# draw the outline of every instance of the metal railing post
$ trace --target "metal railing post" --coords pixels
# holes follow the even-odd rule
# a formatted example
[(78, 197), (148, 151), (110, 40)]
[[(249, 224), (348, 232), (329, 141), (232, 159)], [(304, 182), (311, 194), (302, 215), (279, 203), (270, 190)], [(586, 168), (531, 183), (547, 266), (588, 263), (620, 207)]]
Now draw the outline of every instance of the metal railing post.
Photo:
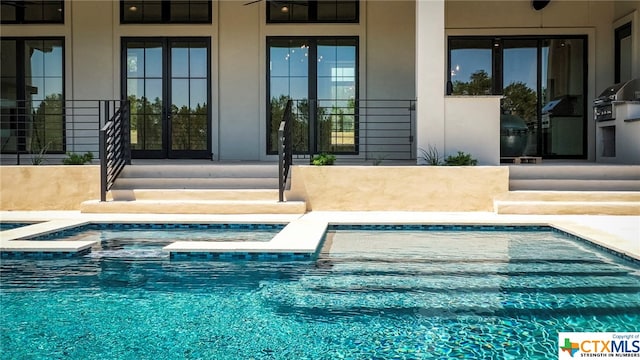
[[(284, 186), (285, 186), (283, 178), (285, 163), (284, 165), (285, 158), (284, 149), (283, 147), (285, 142), (284, 139), (284, 130), (285, 124), (283, 120), (280, 124), (278, 131), (278, 156), (279, 160), (278, 163), (279, 195), (279, 202), (284, 202)], [(286, 118), (286, 112), (285, 115)]]
[(100, 177), (101, 181), (100, 188), (100, 202), (106, 202), (107, 182), (107, 158), (106, 129), (100, 129), (99, 134), (99, 145), (101, 154), (100, 157)]
[(308, 137), (309, 155), (310, 157), (309, 162), (311, 163), (312, 160), (317, 148), (316, 133), (316, 126), (318, 126), (316, 123), (317, 113), (318, 109), (317, 105), (317, 101), (314, 99), (309, 99), (309, 120), (308, 124), (309, 138)]
[(130, 116), (131, 112), (129, 100), (124, 100), (124, 102), (122, 105), (123, 112), (122, 113), (122, 143), (125, 160), (125, 165), (131, 165), (131, 156), (130, 121)]

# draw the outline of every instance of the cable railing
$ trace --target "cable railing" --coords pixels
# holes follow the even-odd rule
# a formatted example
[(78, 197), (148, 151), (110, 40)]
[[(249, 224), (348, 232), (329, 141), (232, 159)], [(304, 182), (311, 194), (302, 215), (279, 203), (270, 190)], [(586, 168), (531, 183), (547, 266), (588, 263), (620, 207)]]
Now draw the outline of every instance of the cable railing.
[[(416, 99), (387, 99), (301, 99), (293, 101), (291, 111), (291, 125), (293, 154), (298, 158), (312, 158), (316, 155), (325, 153), (339, 155), (343, 158), (352, 158), (359, 161), (406, 160), (416, 160), (416, 152), (414, 140), (415, 134), (415, 121)], [(281, 114), (283, 109), (272, 108), (272, 114)]]
[(284, 193), (286, 186), (290, 168), (292, 164), (292, 156), (293, 152), (291, 135), (292, 109), (293, 100), (288, 100), (285, 109), (283, 116), (278, 129), (278, 135), (279, 181), (279, 202), (284, 202)]
[(120, 107), (114, 109), (109, 101), (105, 101), (104, 108), (105, 117), (107, 120), (99, 132), (99, 141), (101, 153), (100, 161), (101, 177), (101, 201), (106, 201), (106, 194), (113, 186), (118, 176), (125, 166), (131, 164), (130, 134), (129, 129), (130, 114), (129, 101), (124, 101), (120, 102)]

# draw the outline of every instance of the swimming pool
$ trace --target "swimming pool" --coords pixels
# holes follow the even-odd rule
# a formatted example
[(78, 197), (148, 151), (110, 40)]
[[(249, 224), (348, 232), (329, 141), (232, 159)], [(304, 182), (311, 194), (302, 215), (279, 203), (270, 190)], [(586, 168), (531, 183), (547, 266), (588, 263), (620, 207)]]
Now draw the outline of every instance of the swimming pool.
[(10, 222), (0, 221), (0, 231), (10, 230), (13, 229), (33, 224), (32, 222)]
[(276, 262), (250, 261), (201, 261), (177, 262), (164, 259), (94, 258), (90, 257), (56, 260), (3, 260), (0, 266), (0, 344), (3, 358), (33, 358), (246, 359), (425, 358), (540, 359), (557, 358), (557, 333), (561, 331), (636, 331), (640, 318), (640, 271), (637, 264), (620, 259), (559, 233), (542, 229), (527, 231), (371, 231), (358, 228), (338, 228), (328, 233), (318, 261)]

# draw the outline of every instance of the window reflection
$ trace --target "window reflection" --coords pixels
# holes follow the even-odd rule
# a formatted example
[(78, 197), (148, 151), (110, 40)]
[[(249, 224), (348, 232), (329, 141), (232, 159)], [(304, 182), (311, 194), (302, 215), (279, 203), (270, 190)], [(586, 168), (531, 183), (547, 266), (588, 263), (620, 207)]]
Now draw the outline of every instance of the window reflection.
[(212, 19), (212, 8), (210, 0), (121, 0), (120, 4), (121, 18), (121, 23), (211, 23)]
[(64, 23), (64, 0), (30, 0), (28, 1), (2, 1), (1, 8), (1, 23)]
[(517, 154), (551, 157), (582, 158), (586, 157), (586, 140), (585, 91), (586, 65), (585, 36), (576, 36), (570, 37), (558, 36), (522, 37), (513, 36), (505, 37), (449, 38), (449, 78), (451, 82), (451, 93), (457, 95), (473, 95), (500, 94), (504, 96), (502, 103), (503, 120), (509, 119), (510, 127), (516, 121), (526, 128), (525, 147)]
[(305, 22), (320, 23), (325, 22), (329, 23), (342, 22), (347, 23), (358, 22), (359, 12), (359, 0), (332, 0), (300, 1), (296, 0), (294, 1), (268, 1), (267, 12), (267, 21), (272, 23), (293, 22), (303, 23)]
[(492, 52), (493, 44), (491, 40), (487, 39), (456, 39), (450, 41), (450, 77), (453, 87), (453, 95), (486, 95), (493, 93), (492, 78)]
[[(271, 38), (269, 42), (269, 95), (270, 107), (269, 116), (270, 136), (268, 140), (270, 152), (275, 152), (277, 131), (288, 99), (295, 100), (293, 112), (294, 119), (293, 130), (294, 151), (308, 152), (311, 145), (309, 137), (309, 126), (313, 126), (315, 151), (351, 153), (356, 151), (356, 134), (357, 130), (356, 109), (357, 87), (357, 38), (331, 38), (289, 39)], [(316, 74), (312, 79), (308, 74)]]

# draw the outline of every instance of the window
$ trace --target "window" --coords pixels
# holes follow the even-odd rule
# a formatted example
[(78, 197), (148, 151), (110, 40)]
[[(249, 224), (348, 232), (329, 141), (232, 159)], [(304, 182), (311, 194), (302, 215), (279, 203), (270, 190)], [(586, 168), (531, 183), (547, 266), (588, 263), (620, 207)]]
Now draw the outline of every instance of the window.
[(541, 156), (548, 158), (586, 158), (586, 142), (586, 114), (587, 36), (529, 36), (475, 37), (449, 37), (448, 95), (503, 95), (502, 112), (512, 119), (516, 117), (528, 127), (527, 143), (522, 155)]
[(632, 29), (631, 22), (629, 22), (615, 30), (615, 83), (631, 80), (632, 68)]
[(359, 4), (358, 0), (329, 0), (307, 1), (281, 1), (269, 0), (267, 6), (267, 22), (272, 23), (357, 23), (359, 20)]
[(64, 1), (60, 0), (58, 1), (29, 0), (31, 1), (13, 1), (3, 0), (0, 2), (1, 6), (1, 19), (0, 23), (5, 24), (47, 23), (64, 23)]
[(212, 21), (212, 4), (210, 0), (120, 0), (121, 23), (126, 24), (135, 24), (146, 23), (150, 24), (159, 23), (206, 23), (210, 24)]
[(452, 85), (452, 93), (458, 95), (482, 95), (493, 94), (494, 88), (492, 80), (493, 76), (492, 63), (493, 65), (492, 48), (492, 39), (451, 39), (449, 43), (449, 54), (450, 70), (449, 75)]
[(1, 153), (27, 152), (36, 153), (41, 151), (54, 152), (64, 152), (64, 117), (63, 113), (64, 95), (64, 41), (60, 39), (12, 38), (1, 39), (2, 60), (1, 66), (0, 115)]

